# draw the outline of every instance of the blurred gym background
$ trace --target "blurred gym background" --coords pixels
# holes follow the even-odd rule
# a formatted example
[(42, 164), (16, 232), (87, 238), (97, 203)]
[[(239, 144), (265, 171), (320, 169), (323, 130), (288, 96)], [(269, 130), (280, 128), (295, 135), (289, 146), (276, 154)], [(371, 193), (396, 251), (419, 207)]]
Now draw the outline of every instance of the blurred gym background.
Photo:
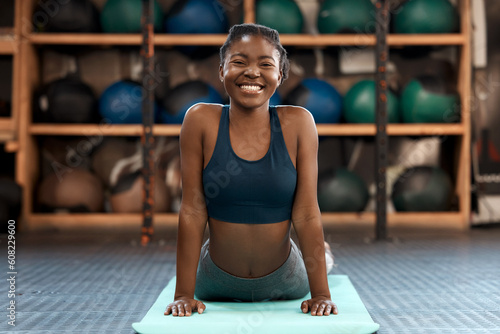
[[(22, 228), (22, 213), (137, 213), (141, 211), (141, 149), (138, 136), (89, 136), (77, 131), (67, 136), (46, 134), (29, 138), (36, 141), (36, 148), (25, 159), (32, 160), (38, 171), (30, 182), (28, 201), (16, 179), (15, 144), (24, 131), (16, 130), (16, 137), (5, 139), (1, 151), (0, 217), (3, 231), (8, 219), (18, 219)], [(53, 124), (60, 129), (69, 124), (141, 124), (141, 88), (142, 62), (139, 45), (58, 44), (56, 40), (36, 44), (34, 67), (39, 80), (30, 91), (31, 115), (33, 124)], [(312, 112), (318, 124), (374, 123), (375, 75), (374, 48), (367, 46), (348, 46), (309, 47), (286, 45), (292, 63), (290, 77), (279, 89), (270, 103), (303, 105)], [(471, 104), (471, 177), (471, 225), (500, 222), (499, 192), (500, 135), (496, 129), (500, 122), (498, 107), (498, 51), (496, 18), (500, 13), (500, 6), (494, 1), (485, 1), (486, 11), (473, 11), (471, 31), (473, 51), (473, 74)], [(388, 105), (389, 123), (456, 123), (461, 121), (460, 98), (456, 88), (459, 75), (459, 52), (456, 46), (391, 46), (388, 73), (390, 91)], [(388, 212), (452, 212), (460, 209), (455, 190), (457, 179), (457, 136), (394, 136), (390, 138), (388, 178)], [(155, 119), (157, 124), (180, 124), (188, 107), (197, 102), (227, 103), (228, 99), (217, 76), (219, 59), (217, 46), (157, 46), (155, 57)], [(374, 137), (352, 136), (320, 136), (318, 195), (322, 212), (374, 212)], [(374, 33), (374, 7), (371, 1), (260, 0), (255, 5), (255, 21), (276, 28), (283, 34), (355, 34), (361, 37)], [(100, 34), (104, 33), (131, 34), (140, 32), (140, 0), (71, 0), (62, 5), (52, 1), (37, 1), (31, 6), (33, 14), (22, 19), (21, 32), (46, 33)], [(242, 22), (244, 13), (241, 1), (188, 1), (158, 0), (155, 4), (155, 26), (158, 34), (195, 33), (224, 34), (232, 24)], [(455, 1), (391, 1), (391, 32), (400, 34), (457, 33), (460, 28), (460, 14)], [(177, 137), (157, 137), (155, 152), (155, 211), (175, 213), (178, 209), (181, 191)], [(12, 101), (17, 81), (13, 55), (0, 55), (0, 116), (6, 119), (17, 116)], [(14, 22), (15, 0), (2, 1), (0, 24), (8, 35)], [(28, 126), (23, 121), (15, 121), (14, 126)], [(473, 1), (471, 5), (479, 9), (481, 1)]]

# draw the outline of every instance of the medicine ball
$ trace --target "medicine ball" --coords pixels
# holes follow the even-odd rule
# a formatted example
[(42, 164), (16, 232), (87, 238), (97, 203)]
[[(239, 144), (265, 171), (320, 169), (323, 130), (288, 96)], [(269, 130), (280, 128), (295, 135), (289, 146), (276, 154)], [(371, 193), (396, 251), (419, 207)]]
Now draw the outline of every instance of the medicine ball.
[[(374, 123), (376, 118), (376, 83), (372, 80), (363, 80), (355, 84), (354, 84), (344, 97), (343, 111), (344, 119), (350, 123)], [(388, 122), (393, 123), (399, 122), (399, 101), (395, 94), (388, 90), (387, 111), (388, 109)]]
[(181, 155), (177, 154), (169, 161), (166, 172), (165, 177), (166, 184), (169, 191), (170, 198), (171, 202), (171, 210), (175, 212), (179, 212), (182, 198), (182, 184), (181, 165), (180, 156)]
[(282, 100), (281, 96), (277, 90), (276, 90), (274, 94), (271, 97), (268, 104), (276, 106), (282, 104)]
[(75, 77), (71, 76), (53, 81), (43, 87), (37, 95), (34, 108), (35, 112), (34, 119), (38, 121), (61, 123), (93, 123), (98, 119), (97, 104), (97, 99), (91, 87), (81, 81)]
[[(124, 175), (119, 179), (115, 186), (111, 188), (110, 204), (113, 212), (122, 213), (137, 213), (142, 212), (143, 204), (143, 178), (140, 170), (136, 172)], [(154, 181), (154, 212), (165, 212), (169, 210), (169, 204), (170, 202), (168, 190), (164, 180), (155, 172)]]
[(21, 212), (22, 194), (22, 188), (14, 180), (7, 178), (1, 178), (0, 181), (0, 234), (7, 233), (8, 229), (8, 220), (18, 220)]
[(256, 23), (275, 29), (281, 34), (298, 34), (302, 33), (304, 22), (304, 18), (298, 5), (292, 0), (258, 0), (256, 4)]
[(33, 21), (34, 25), (39, 32), (54, 32), (77, 33), (91, 33), (100, 32), (101, 28), (100, 26), (99, 13), (95, 5), (89, 0), (73, 0), (63, 1), (44, 0), (39, 2), (33, 14)]
[(325, 0), (319, 9), (317, 23), (319, 32), (327, 34), (336, 33), (373, 33), (375, 30), (375, 16), (374, 18), (375, 9), (373, 3), (369, 0)]
[[(112, 137), (108, 138), (105, 138), (101, 145), (96, 148), (92, 158), (92, 169), (106, 187), (111, 187), (117, 182), (121, 175), (130, 172), (125, 167), (121, 168), (117, 167), (117, 164), (123, 164), (127, 161), (129, 161), (131, 165), (136, 165), (133, 170), (134, 171), (141, 168), (142, 162), (141, 149), (138, 140), (131, 140), (127, 138)], [(137, 156), (137, 159), (133, 159), (132, 156)]]
[(63, 211), (74, 212), (98, 212), (102, 211), (104, 198), (103, 191), (103, 186), (98, 177), (89, 171), (78, 168), (68, 170), (61, 174), (51, 173), (42, 180), (38, 190), (38, 203), (43, 212)]
[(356, 174), (344, 168), (339, 169), (321, 174), (318, 179), (318, 204), (322, 212), (359, 212), (363, 211), (367, 204), (369, 199), (369, 194), (368, 189), (364, 181)]
[[(121, 80), (110, 85), (102, 94), (99, 100), (99, 110), (102, 117), (108, 120), (109, 123), (118, 124), (135, 124), (142, 123), (142, 113), (143, 87), (138, 83), (126, 80)], [(155, 117), (157, 113), (157, 107), (155, 104)]]
[(440, 211), (445, 211), (449, 209), (453, 193), (453, 188), (451, 178), (441, 169), (436, 167), (426, 166), (418, 166), (407, 169), (397, 180), (393, 186), (391, 198), (396, 210), (399, 211), (433, 212)]
[(301, 106), (309, 110), (312, 114), (316, 123), (338, 123), (340, 120), (342, 109), (342, 97), (334, 87), (324, 80), (311, 78), (312, 79), (305, 79), (287, 95), (286, 103), (288, 104)]
[(224, 103), (223, 99), (216, 89), (210, 85), (202, 81), (188, 81), (177, 86), (170, 91), (165, 97), (162, 102), (164, 109), (160, 114), (160, 118), (163, 123), (172, 124), (181, 124), (188, 109), (195, 104), (200, 102), (211, 103)]
[[(180, 34), (224, 34), (228, 32), (229, 24), (225, 8), (217, 0), (178, 0), (171, 8), (167, 14), (164, 21), (164, 28), (167, 33)], [(212, 55), (218, 52), (218, 48), (209, 46), (179, 46), (176, 49), (193, 58), (201, 59)]]
[(430, 33), (452, 33), (457, 31), (459, 26), (459, 19), (457, 9), (453, 6), (449, 0), (413, 0), (405, 2), (393, 15), (393, 29), (395, 33), (421, 34)]
[(91, 164), (91, 155), (99, 140), (97, 137), (61, 136), (43, 136), (38, 139), (40, 153), (40, 159), (39, 170), (42, 177), (54, 172), (61, 174), (65, 173), (74, 168), (78, 168), (89, 169)]
[[(142, 29), (141, 23), (142, 9), (142, 0), (107, 0), (101, 11), (100, 19), (103, 31), (109, 33), (139, 33)], [(163, 16), (162, 8), (161, 7), (156, 0), (154, 0), (154, 23), (155, 31), (161, 31)]]
[(458, 122), (460, 119), (460, 97), (450, 82), (447, 82), (441, 78), (433, 76), (423, 76), (414, 79), (409, 82), (404, 89), (401, 96), (400, 105), (403, 121), (407, 123), (447, 123)]
[(218, 34), (227, 33), (228, 27), (228, 20), (224, 9), (218, 1), (206, 0), (180, 0), (175, 3), (167, 14), (164, 23), (166, 33), (185, 34)]

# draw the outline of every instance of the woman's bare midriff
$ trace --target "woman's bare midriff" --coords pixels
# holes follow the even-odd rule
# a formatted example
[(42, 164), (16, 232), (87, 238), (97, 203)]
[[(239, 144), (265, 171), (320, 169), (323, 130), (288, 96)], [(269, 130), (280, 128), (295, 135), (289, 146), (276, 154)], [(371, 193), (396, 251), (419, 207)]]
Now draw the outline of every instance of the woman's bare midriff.
[(246, 278), (255, 278), (264, 276), (279, 268), (287, 260), (290, 249), (290, 221), (268, 224), (243, 224), (231, 223), (220, 221), (210, 218), (209, 223), (210, 236), (209, 253), (214, 263), (223, 270), (235, 276)]

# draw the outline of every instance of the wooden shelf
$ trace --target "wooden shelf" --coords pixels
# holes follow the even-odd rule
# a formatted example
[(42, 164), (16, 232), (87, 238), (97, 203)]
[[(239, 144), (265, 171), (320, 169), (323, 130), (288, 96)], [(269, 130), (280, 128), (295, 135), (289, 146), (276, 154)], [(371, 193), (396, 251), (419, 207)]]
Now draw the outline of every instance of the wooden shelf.
[(14, 139), (14, 124), (12, 119), (8, 118), (0, 118), (0, 142), (5, 142), (10, 141)]
[[(117, 125), (101, 124), (31, 124), (29, 131), (31, 135), (50, 135), (73, 136), (94, 136), (98, 135), (107, 136), (140, 136), (142, 133), (142, 125), (138, 124)], [(159, 124), (152, 129), (155, 136), (177, 136), (180, 132), (180, 125), (173, 125)]]
[[(451, 228), (462, 229), (464, 224), (456, 224), (462, 221), (462, 217), (460, 212), (407, 212), (403, 213), (399, 212), (394, 213), (388, 213), (388, 218), (387, 222), (389, 227), (404, 226), (408, 226), (428, 228), (443, 228), (447, 229)], [(322, 213), (322, 220), (323, 224), (329, 226), (341, 224), (359, 224), (373, 226), (376, 221), (376, 216), (374, 212), (365, 212), (361, 213)]]
[[(104, 227), (113, 228), (118, 228), (135, 227), (140, 228), (142, 220), (142, 214), (91, 213), (89, 214), (58, 214), (32, 213), (29, 217), (30, 224), (32, 229), (47, 228), (57, 227), (58, 229), (87, 228), (93, 227), (100, 228)], [(388, 215), (388, 227), (397, 227), (402, 226), (409, 227), (457, 229), (462, 229), (456, 221), (461, 221), (461, 214), (458, 212), (426, 212), (422, 213), (392, 213)], [(373, 226), (375, 219), (375, 213), (369, 212), (364, 213), (322, 213), (322, 221), (325, 226)], [(179, 216), (175, 213), (160, 213), (154, 215), (154, 224), (157, 226), (169, 226), (173, 227), (177, 226)]]
[[(50, 135), (73, 136), (92, 136), (96, 135), (109, 136), (140, 136), (142, 132), (142, 125), (137, 124), (127, 125), (91, 124), (31, 124), (29, 132), (33, 135)], [(455, 135), (462, 135), (465, 127), (461, 124), (390, 124), (387, 128), (388, 134), (394, 136), (407, 136), (405, 135), (420, 136)], [(374, 136), (376, 132), (375, 125), (371, 124), (318, 124), (317, 127), (319, 136), (324, 136), (328, 135), (335, 136)], [(159, 136), (177, 136), (180, 131), (180, 125), (173, 125), (159, 124), (154, 126), (153, 131), (154, 135)]]
[(0, 55), (13, 55), (17, 53), (18, 49), (17, 42), (15, 36), (11, 34), (0, 34)]
[[(41, 45), (46, 44), (69, 45), (140, 45), (142, 40), (141, 34), (79, 34), (57, 33), (31, 33), (27, 36), (31, 43)], [(283, 45), (306, 46), (327, 46), (331, 45), (374, 46), (376, 42), (375, 36), (366, 34), (321, 34), (317, 35), (303, 34), (281, 34), (280, 38)], [(463, 34), (426, 34), (422, 35), (404, 34), (393, 34), (388, 36), (388, 44), (392, 46), (419, 45), (463, 45), (467, 39)], [(164, 34), (159, 33), (154, 36), (155, 45), (160, 46), (185, 45), (213, 45), (218, 46), (222, 45), (228, 36), (224, 34)]]
[[(389, 124), (387, 127), (387, 133), (392, 136), (425, 136), (448, 135), (461, 135), (464, 129), (462, 124)], [(317, 127), (319, 135), (352, 136), (374, 136), (376, 133), (376, 128), (374, 124), (318, 124)]]

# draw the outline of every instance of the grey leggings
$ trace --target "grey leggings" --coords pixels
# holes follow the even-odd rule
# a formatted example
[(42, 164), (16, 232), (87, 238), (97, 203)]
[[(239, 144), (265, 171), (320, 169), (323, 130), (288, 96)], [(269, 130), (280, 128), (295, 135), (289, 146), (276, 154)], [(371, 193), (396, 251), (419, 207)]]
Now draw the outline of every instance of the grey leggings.
[(224, 271), (215, 265), (209, 254), (209, 240), (202, 247), (198, 268), (195, 292), (195, 298), (203, 300), (216, 301), (241, 301), (248, 302), (287, 299), (285, 300), (303, 298), (309, 291), (309, 287), (306, 269), (300, 251), (292, 239), (291, 242), (291, 250), (287, 259), (283, 265), (271, 273), (265, 276), (256, 278), (243, 278), (232, 275)]

